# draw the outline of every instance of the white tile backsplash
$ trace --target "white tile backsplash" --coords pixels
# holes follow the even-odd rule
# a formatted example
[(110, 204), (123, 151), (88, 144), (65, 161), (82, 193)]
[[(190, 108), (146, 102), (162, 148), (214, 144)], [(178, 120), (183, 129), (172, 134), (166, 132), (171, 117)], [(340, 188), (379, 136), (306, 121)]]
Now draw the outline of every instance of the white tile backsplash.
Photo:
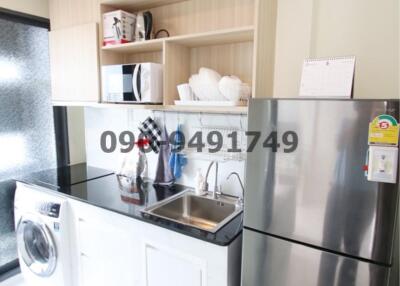
[[(183, 131), (187, 138), (193, 132), (193, 128), (201, 126), (214, 126), (234, 128), (245, 128), (247, 125), (247, 117), (243, 115), (209, 114), (165, 112), (158, 111), (138, 110), (126, 108), (98, 108), (86, 107), (85, 112), (86, 146), (87, 162), (90, 165), (115, 170), (119, 169), (122, 156), (118, 148), (114, 153), (106, 153), (101, 150), (100, 141), (101, 134), (107, 130), (113, 131), (118, 135), (123, 131), (128, 130), (134, 132), (135, 136), (139, 135), (138, 125), (149, 116), (156, 118), (157, 122), (161, 123), (165, 122), (168, 133), (175, 131), (178, 123), (183, 124)], [(239, 173), (243, 181), (244, 178), (245, 161), (227, 161), (219, 163), (219, 174), (218, 178), (224, 192), (234, 195), (239, 195), (241, 191), (240, 185), (235, 178), (231, 178), (229, 182), (225, 181), (228, 174), (234, 171)], [(201, 169), (204, 176), (210, 161), (203, 160), (201, 155), (188, 156), (188, 163), (183, 170), (183, 176), (176, 182), (178, 183), (194, 187), (195, 183), (196, 170)], [(147, 155), (149, 166), (149, 177), (154, 179), (156, 171), (158, 155), (152, 152)], [(214, 187), (214, 177), (215, 171), (213, 167), (210, 173), (209, 180), (210, 189)]]

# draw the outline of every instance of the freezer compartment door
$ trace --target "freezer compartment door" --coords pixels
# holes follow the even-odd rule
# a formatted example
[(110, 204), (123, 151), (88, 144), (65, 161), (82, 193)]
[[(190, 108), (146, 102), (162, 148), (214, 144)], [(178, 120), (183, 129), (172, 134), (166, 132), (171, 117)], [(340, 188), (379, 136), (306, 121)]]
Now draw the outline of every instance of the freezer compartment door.
[[(399, 113), (399, 101), (351, 100), (257, 100), (251, 100), (249, 116), (249, 131), (260, 131), (262, 135), (254, 150), (247, 154), (245, 205), (245, 226), (264, 232), (317, 246), (326, 249), (386, 264), (390, 264), (398, 191), (398, 184), (377, 183), (368, 181), (363, 168), (366, 161), (368, 146), (368, 124), (379, 114), (390, 114), (398, 119)], [(251, 136), (247, 142), (251, 145)]]
[(350, 285), (357, 286), (386, 286), (389, 273), (389, 268), (343, 256), (283, 240), (245, 229), (243, 243), (244, 243), (242, 263), (242, 286), (253, 286), (257, 285), (270, 286), (297, 286), (301, 285), (314, 286), (346, 286)]

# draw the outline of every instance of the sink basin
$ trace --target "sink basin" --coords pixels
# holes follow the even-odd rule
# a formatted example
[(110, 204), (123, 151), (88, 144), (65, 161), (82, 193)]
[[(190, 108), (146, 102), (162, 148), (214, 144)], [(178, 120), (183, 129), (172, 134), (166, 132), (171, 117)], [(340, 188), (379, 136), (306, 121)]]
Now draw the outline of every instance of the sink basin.
[(191, 192), (184, 192), (184, 193), (170, 198), (148, 208), (143, 211), (144, 213), (194, 227), (214, 233), (242, 211), (242, 207), (236, 205), (237, 199), (233, 199), (229, 197), (222, 197), (217, 199), (213, 199), (209, 197), (198, 196)]

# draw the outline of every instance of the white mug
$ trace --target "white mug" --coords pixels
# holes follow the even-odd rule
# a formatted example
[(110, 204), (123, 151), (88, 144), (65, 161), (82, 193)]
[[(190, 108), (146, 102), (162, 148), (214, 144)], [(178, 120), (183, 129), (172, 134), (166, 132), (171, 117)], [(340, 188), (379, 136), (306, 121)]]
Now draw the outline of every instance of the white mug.
[(189, 84), (188, 83), (184, 83), (184, 84), (177, 85), (177, 89), (179, 94), (180, 100), (185, 101), (189, 101), (194, 100), (194, 95), (192, 90)]

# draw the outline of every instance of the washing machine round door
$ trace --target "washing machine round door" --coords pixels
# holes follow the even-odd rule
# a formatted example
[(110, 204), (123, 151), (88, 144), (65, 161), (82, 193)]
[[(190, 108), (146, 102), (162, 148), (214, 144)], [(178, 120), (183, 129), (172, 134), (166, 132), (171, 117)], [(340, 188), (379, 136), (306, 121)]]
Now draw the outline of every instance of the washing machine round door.
[(32, 272), (39, 276), (46, 277), (51, 275), (54, 271), (56, 267), (57, 257), (55, 244), (51, 234), (47, 226), (39, 217), (30, 215), (28, 216), (23, 216), (19, 222), (17, 228), (17, 241), (19, 250), (24, 263)]

